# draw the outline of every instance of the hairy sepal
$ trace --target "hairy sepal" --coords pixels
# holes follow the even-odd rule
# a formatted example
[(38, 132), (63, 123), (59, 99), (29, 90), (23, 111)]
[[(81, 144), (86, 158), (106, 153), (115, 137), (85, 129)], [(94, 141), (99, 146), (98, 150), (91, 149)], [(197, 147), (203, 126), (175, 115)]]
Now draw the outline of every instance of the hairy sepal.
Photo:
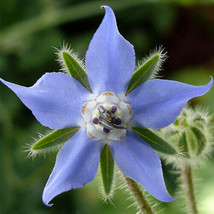
[(104, 200), (110, 199), (111, 198), (114, 191), (114, 187), (113, 183), (114, 177), (114, 160), (112, 155), (109, 149), (107, 144), (106, 144), (103, 149), (102, 153), (101, 154), (100, 163), (100, 167), (102, 182), (102, 192), (104, 196)]
[(151, 79), (155, 78), (158, 72), (161, 68), (162, 63), (165, 61), (166, 55), (167, 54), (163, 53), (163, 49), (161, 47), (157, 50), (156, 50), (150, 54), (150, 56), (144, 59), (142, 63), (139, 65), (137, 69), (134, 73), (129, 83), (126, 93), (126, 95), (130, 93), (130, 92), (138, 87), (145, 82)]
[(183, 157), (188, 158), (189, 158), (189, 151), (187, 139), (186, 134), (187, 133), (183, 132), (178, 140), (178, 147), (180, 148), (183, 155)]
[(69, 128), (59, 129), (55, 130), (44, 137), (43, 137), (40, 139), (35, 143), (31, 145), (29, 149), (30, 153), (29, 155), (32, 156), (34, 156), (38, 154), (43, 154), (57, 149), (58, 148), (59, 148), (76, 133), (79, 129), (79, 127), (73, 127)]
[(196, 127), (190, 127), (186, 129), (187, 142), (190, 148), (190, 152), (197, 156), (201, 154), (203, 151), (205, 147), (206, 143), (206, 138), (202, 132), (201, 130)]
[(84, 67), (84, 64), (72, 50), (66, 46), (64, 46), (61, 50), (57, 50), (58, 60), (61, 66), (61, 70), (67, 73), (81, 83), (88, 91), (92, 92), (89, 81), (88, 80), (88, 76), (86, 71)]
[(145, 128), (132, 127), (135, 132), (141, 137), (155, 150), (161, 153), (169, 155), (177, 155), (177, 153), (176, 149), (171, 146), (168, 142), (164, 140), (160, 137), (150, 130)]

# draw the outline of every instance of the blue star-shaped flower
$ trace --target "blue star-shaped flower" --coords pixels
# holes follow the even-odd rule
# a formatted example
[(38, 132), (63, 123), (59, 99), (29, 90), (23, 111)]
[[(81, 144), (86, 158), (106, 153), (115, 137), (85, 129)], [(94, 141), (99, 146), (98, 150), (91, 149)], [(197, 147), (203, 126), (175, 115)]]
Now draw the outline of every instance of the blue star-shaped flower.
[(51, 206), (49, 203), (53, 198), (61, 193), (71, 189), (81, 187), (93, 180), (97, 171), (102, 150), (105, 144), (108, 144), (116, 163), (122, 172), (127, 176), (140, 183), (147, 191), (160, 201), (168, 202), (174, 199), (168, 193), (166, 189), (163, 177), (160, 159), (155, 151), (141, 138), (132, 131), (131, 126), (133, 125), (147, 128), (158, 129), (164, 127), (174, 122), (179, 113), (189, 99), (205, 94), (211, 88), (213, 81), (204, 86), (194, 86), (174, 81), (156, 79), (148, 81), (129, 93), (127, 96), (120, 96), (125, 94), (129, 81), (134, 73), (135, 65), (135, 53), (132, 45), (122, 37), (118, 31), (114, 14), (112, 10), (108, 6), (104, 6), (106, 10), (106, 14), (101, 24), (93, 38), (86, 54), (86, 68), (89, 80), (94, 96), (77, 81), (68, 75), (59, 72), (47, 73), (40, 78), (32, 87), (25, 87), (11, 83), (1, 79), (1, 81), (11, 89), (32, 112), (38, 121), (42, 124), (52, 129), (60, 129), (68, 127), (81, 126), (80, 130), (70, 139), (66, 142), (58, 154), (55, 166), (44, 189), (43, 196), (43, 200), (46, 205)]

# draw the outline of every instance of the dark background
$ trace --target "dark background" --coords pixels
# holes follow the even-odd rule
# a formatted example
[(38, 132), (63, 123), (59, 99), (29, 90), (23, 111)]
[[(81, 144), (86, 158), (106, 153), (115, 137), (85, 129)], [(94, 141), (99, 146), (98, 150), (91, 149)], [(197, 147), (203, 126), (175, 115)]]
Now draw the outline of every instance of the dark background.
[[(60, 67), (55, 60), (54, 47), (61, 48), (63, 43), (68, 44), (83, 58), (93, 35), (101, 22), (105, 11), (99, 7), (104, 3), (112, 7), (116, 15), (119, 29), (122, 35), (135, 46), (136, 54), (138, 60), (147, 55), (155, 48), (163, 45), (169, 56), (160, 73), (162, 78), (176, 80), (191, 84), (200, 85), (207, 84), (214, 72), (214, 6), (213, 1), (182, 0), (172, 1), (115, 0), (103, 1), (67, 0), (39, 0), (35, 1), (21, 0), (1, 0), (1, 14), (0, 61), (1, 77), (7, 80), (21, 85), (32, 86), (45, 72), (58, 71)], [(105, 204), (100, 198), (98, 177), (94, 182), (80, 189), (73, 190), (56, 197), (53, 201), (55, 205), (51, 208), (46, 207), (41, 200), (43, 188), (54, 165), (56, 153), (49, 154), (45, 157), (38, 157), (29, 160), (25, 151), (27, 144), (34, 142), (33, 138), (38, 138), (38, 133), (44, 133), (47, 129), (39, 124), (30, 112), (10, 90), (1, 84), (0, 130), (1, 168), (1, 213), (40, 214), (60, 213), (85, 214), (95, 213), (102, 214), (129, 214), (136, 213), (135, 207), (129, 207), (133, 201), (126, 199), (130, 196), (122, 189), (118, 189), (113, 199), (114, 207), (111, 203)], [(209, 214), (214, 212), (214, 187), (213, 183), (214, 171), (214, 158), (212, 157), (201, 167), (195, 169), (197, 197), (201, 214)], [(180, 198), (180, 189), (176, 179), (180, 174), (169, 166), (164, 164), (164, 172), (169, 192), (174, 196), (179, 196), (177, 200), (169, 204), (158, 203), (157, 210), (165, 209), (162, 213), (185, 214), (185, 201)], [(192, 101), (192, 105), (200, 104), (208, 107), (209, 111), (214, 113), (214, 88), (209, 93)]]

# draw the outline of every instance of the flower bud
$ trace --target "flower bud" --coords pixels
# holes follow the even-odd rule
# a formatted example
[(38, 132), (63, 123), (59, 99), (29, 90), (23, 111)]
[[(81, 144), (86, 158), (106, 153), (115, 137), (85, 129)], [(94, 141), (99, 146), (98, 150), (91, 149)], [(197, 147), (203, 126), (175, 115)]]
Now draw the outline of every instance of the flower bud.
[(211, 125), (211, 120), (213, 117), (213, 115), (210, 115), (205, 111), (200, 108), (193, 109), (190, 107), (185, 107), (174, 123), (160, 130), (160, 135), (174, 146), (179, 149), (180, 153), (176, 159), (171, 160), (178, 165), (178, 163), (184, 163), (192, 165), (196, 164), (200, 164), (205, 158), (209, 156), (210, 152), (212, 151), (213, 139), (213, 128)]

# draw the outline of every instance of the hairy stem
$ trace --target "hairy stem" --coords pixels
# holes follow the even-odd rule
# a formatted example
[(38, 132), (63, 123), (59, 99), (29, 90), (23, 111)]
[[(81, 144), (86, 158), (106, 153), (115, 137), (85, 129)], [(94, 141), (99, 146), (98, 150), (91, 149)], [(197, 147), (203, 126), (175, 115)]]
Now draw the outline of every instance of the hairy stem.
[(198, 214), (196, 203), (194, 192), (192, 176), (192, 172), (191, 167), (188, 166), (184, 166), (182, 170), (183, 181), (184, 185), (186, 198), (187, 202), (188, 209), (191, 214)]
[(146, 200), (144, 196), (137, 183), (131, 179), (127, 177), (124, 175), (127, 185), (132, 194), (136, 201), (139, 207), (141, 212), (144, 214), (153, 214), (153, 212), (150, 206)]

